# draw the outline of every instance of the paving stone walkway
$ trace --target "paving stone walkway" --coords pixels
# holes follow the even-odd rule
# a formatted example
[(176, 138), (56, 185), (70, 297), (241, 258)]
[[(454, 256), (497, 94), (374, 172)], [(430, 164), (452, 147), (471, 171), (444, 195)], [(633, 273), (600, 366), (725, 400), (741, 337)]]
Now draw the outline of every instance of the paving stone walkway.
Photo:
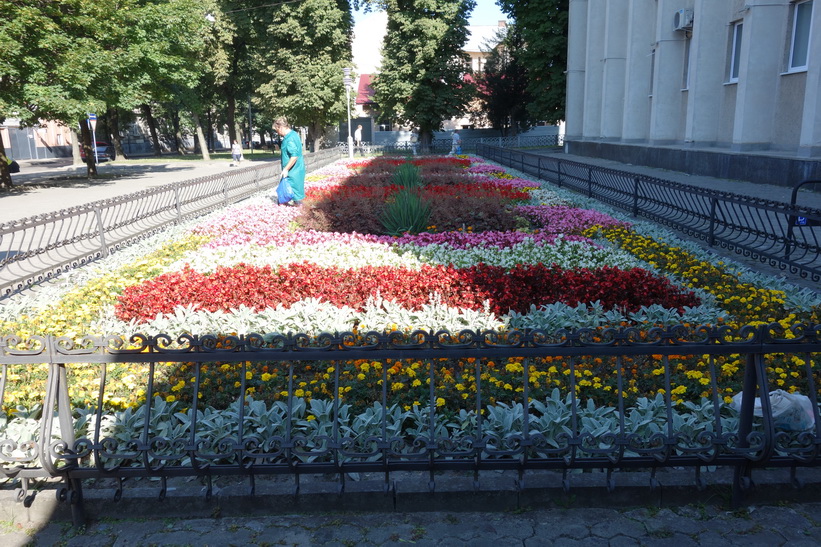
[(476, 512), (400, 513), (339, 513), (238, 518), (154, 519), (108, 519), (89, 523), (85, 528), (77, 529), (64, 522), (49, 523), (40, 528), (6, 524), (0, 530), (0, 544), (7, 547), (28, 545), (39, 546), (63, 545), (69, 547), (176, 545), (212, 546), (272, 545), (318, 546), (380, 546), (403, 545), (436, 546), (608, 546), (668, 545), (678, 547), (693, 546), (804, 547), (821, 545), (821, 503), (801, 503), (778, 506), (753, 506), (734, 511), (711, 505), (693, 505), (670, 508), (585, 508), (528, 510), (499, 513)]

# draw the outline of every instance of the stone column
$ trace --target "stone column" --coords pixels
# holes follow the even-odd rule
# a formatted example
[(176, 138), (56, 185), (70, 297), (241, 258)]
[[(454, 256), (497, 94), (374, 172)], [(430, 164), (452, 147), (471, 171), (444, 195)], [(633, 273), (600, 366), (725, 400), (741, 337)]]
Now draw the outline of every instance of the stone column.
[(748, 0), (744, 14), (739, 77), (735, 109), (732, 150), (739, 151), (764, 150), (769, 148), (772, 137), (772, 126), (779, 80), (776, 76), (783, 71), (783, 47), (788, 8), (787, 0)]
[(681, 88), (682, 82), (685, 38), (683, 32), (674, 30), (675, 12), (682, 8), (682, 2), (675, 0), (658, 0), (658, 8), (656, 26), (656, 44), (649, 138), (651, 144), (660, 145), (673, 144), (683, 133), (682, 108), (683, 100)]
[(696, 0), (694, 8), (694, 21), (690, 52), (690, 65), (685, 132), (685, 141), (709, 146), (716, 144), (718, 139), (720, 114), (727, 63), (723, 52), (727, 50), (729, 10), (725, 3), (712, 0)]
[(616, 140), (621, 137), (623, 121), (626, 71), (627, 34), (628, 12), (628, 0), (610, 0), (607, 4), (604, 46), (602, 96), (601, 135), (606, 140)]
[(605, 19), (607, 0), (588, 0), (587, 39), (587, 48), (585, 64), (585, 79), (583, 137), (597, 139), (601, 137), (601, 125), (604, 45)]
[(622, 138), (622, 142), (646, 142), (648, 137), (650, 114), (650, 95), (653, 58), (652, 54), (655, 38), (656, 10), (657, 4), (656, 0), (629, 0), (627, 36), (627, 58), (625, 68), (625, 87)]
[(585, 84), (585, 71), (587, 30), (587, 20), (588, 0), (570, 0), (569, 5), (568, 38), (565, 119), (566, 117), (565, 138), (571, 140), (580, 138), (583, 132)]
[(821, 157), (821, 39), (817, 39), (821, 31), (821, 2), (817, 1), (813, 3), (812, 24), (810, 46), (808, 54), (808, 62), (803, 111), (803, 116), (798, 155), (804, 157)]

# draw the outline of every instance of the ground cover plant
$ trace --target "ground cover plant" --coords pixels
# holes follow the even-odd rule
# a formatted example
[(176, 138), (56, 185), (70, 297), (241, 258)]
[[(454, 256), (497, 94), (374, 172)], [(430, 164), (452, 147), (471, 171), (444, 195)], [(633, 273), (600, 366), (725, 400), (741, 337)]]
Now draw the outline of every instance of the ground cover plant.
[[(740, 325), (776, 322), (787, 328), (796, 322), (819, 321), (818, 296), (725, 262), (650, 225), (637, 223), (599, 205), (545, 186), (477, 158), (426, 157), (417, 159), (383, 158), (341, 162), (308, 176), (303, 208), (281, 207), (264, 194), (147, 241), (8, 303), (0, 313), (0, 331), (25, 339), (42, 333), (76, 337), (85, 333), (213, 333), (218, 335), (341, 332), (362, 336), (369, 331), (409, 333), (417, 329), (459, 331), (463, 329), (491, 330), (632, 327), (644, 332), (655, 326)], [(146, 391), (147, 366), (108, 365), (104, 405), (109, 409), (140, 409), (153, 397), (177, 407), (183, 417), (198, 398), (204, 402), (200, 410), (227, 411), (241, 398), (273, 404), (296, 399), (306, 410), (337, 398), (354, 414), (365, 412), (386, 393), (403, 417), (433, 405), (445, 420), (475, 421), (477, 394), (488, 413), (527, 408), (543, 418), (537, 407), (559, 390), (562, 400), (572, 391), (584, 402), (613, 411), (619, 395), (627, 396), (628, 410), (663, 395), (680, 404), (697, 405), (714, 394), (726, 405), (740, 389), (743, 366), (739, 354), (716, 357), (651, 355), (620, 358), (537, 359), (427, 361), (405, 360), (334, 362), (159, 364), (153, 393)], [(34, 407), (42, 393), (43, 369), (13, 367), (3, 402), (6, 413)], [(94, 408), (101, 375), (100, 366), (72, 366), (69, 396), (77, 407)], [(785, 390), (807, 392), (804, 359), (775, 355), (768, 373)], [(317, 412), (305, 410), (299, 420), (317, 422)], [(399, 201), (396, 195), (415, 196), (414, 200)]]

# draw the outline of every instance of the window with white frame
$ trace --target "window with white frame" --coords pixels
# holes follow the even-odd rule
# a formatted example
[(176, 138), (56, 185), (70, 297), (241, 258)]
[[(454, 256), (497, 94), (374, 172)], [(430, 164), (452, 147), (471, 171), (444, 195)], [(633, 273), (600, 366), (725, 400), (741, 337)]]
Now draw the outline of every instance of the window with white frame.
[(812, 19), (812, 14), (813, 0), (808, 0), (795, 3), (793, 7), (792, 35), (790, 43), (791, 46), (788, 67), (789, 71), (795, 71), (806, 70), (808, 62), (808, 57), (810, 41), (810, 34)]
[(739, 77), (740, 61), (741, 47), (743, 26), (742, 22), (735, 22), (732, 27), (732, 36), (730, 60), (729, 82), (738, 82)]

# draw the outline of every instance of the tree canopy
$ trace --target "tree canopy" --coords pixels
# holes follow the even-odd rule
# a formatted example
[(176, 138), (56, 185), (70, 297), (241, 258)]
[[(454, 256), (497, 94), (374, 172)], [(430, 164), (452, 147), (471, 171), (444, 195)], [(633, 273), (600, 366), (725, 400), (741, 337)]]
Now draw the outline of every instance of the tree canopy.
[(443, 121), (463, 114), (469, 101), (475, 94), (474, 86), (464, 78), (469, 71), (469, 60), (463, 49), (468, 37), (468, 18), (475, 5), (474, 0), (385, 0), (383, 6), (388, 16), (387, 31), (383, 44), (381, 70), (372, 85), (375, 92), (375, 98), (385, 118), (419, 128), (423, 149), (427, 144), (433, 131), (441, 128)]
[(519, 59), (519, 53), (525, 48), (518, 25), (509, 25), (497, 38), (498, 42), (491, 47), (483, 72), (477, 77), (477, 89), (481, 107), (481, 111), (493, 128), (498, 129), (505, 135), (525, 130), (534, 122), (528, 111), (527, 106), (534, 101), (528, 89), (529, 80), (527, 71)]
[(527, 71), (529, 81), (527, 89), (533, 99), (528, 105), (529, 114), (536, 119), (554, 123), (564, 119), (566, 84), (568, 8), (568, 0), (496, 0), (502, 11), (513, 18), (522, 38), (524, 47), (518, 52), (517, 57)]
[(318, 146), (327, 126), (334, 124), (345, 116), (346, 110), (342, 68), (352, 65), (351, 49), (353, 25), (349, 0), (303, 0), (302, 2), (279, 5), (265, 21), (265, 41), (256, 52), (255, 63), (259, 68), (256, 104), (272, 118), (286, 115), (291, 125), (308, 126), (308, 139)]

